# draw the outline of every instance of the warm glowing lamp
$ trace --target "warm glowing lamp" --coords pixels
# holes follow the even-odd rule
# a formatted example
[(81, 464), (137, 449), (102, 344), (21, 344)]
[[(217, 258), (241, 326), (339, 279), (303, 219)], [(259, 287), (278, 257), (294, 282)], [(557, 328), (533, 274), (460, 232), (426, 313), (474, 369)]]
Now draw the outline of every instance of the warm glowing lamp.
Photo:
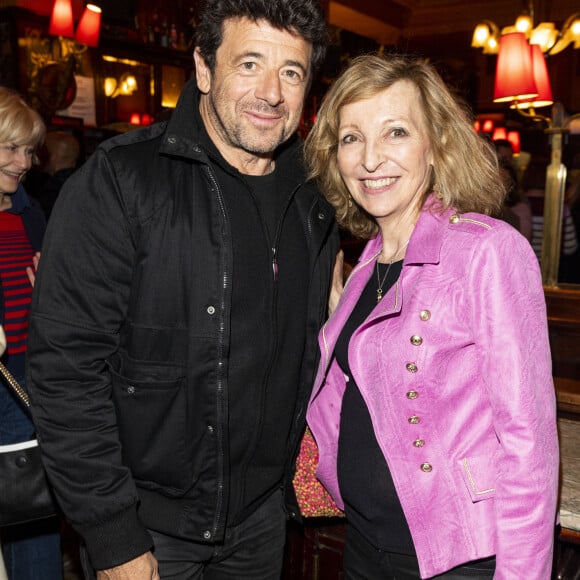
[(515, 26), (516, 31), (524, 33), (528, 38), (533, 28), (533, 21), (529, 13), (522, 14), (516, 19)]
[(481, 129), (481, 125), (480, 121), (476, 119), (473, 124), (475, 132), (479, 133)]
[(512, 150), (514, 154), (518, 154), (521, 152), (521, 148), (520, 133), (517, 131), (507, 131), (507, 140), (512, 144)]
[(139, 113), (132, 113), (130, 117), (130, 124), (135, 125), (140, 125), (141, 123), (141, 119)]
[(490, 29), (486, 23), (481, 23), (476, 26), (473, 34), (472, 41), (472, 47), (484, 47), (487, 41), (490, 36)]
[(134, 75), (130, 73), (125, 73), (120, 77), (119, 87), (119, 91), (121, 95), (130, 95), (134, 93), (138, 88), (137, 81)]
[(75, 40), (79, 43), (94, 47), (98, 47), (101, 18), (101, 8), (93, 4), (87, 4), (80, 20), (76, 33)]
[(117, 79), (113, 77), (106, 77), (104, 81), (104, 92), (107, 97), (112, 97), (116, 90), (118, 85)]
[(485, 133), (491, 133), (493, 129), (493, 124), (494, 126), (493, 120), (489, 119), (485, 119), (487, 120), (484, 120), (482, 131)]
[(553, 22), (542, 22), (531, 32), (530, 39), (530, 44), (534, 44), (539, 45), (542, 51), (545, 52), (549, 51), (557, 42), (559, 33)]
[(487, 54), (497, 54), (498, 43), (497, 40), (500, 36), (498, 27), (492, 22), (487, 19), (479, 24), (474, 31), (472, 39), (472, 47), (479, 47), (483, 48), (483, 52)]
[(532, 99), (516, 103), (511, 106), (513, 108), (537, 108), (552, 105), (554, 101), (546, 63), (545, 57), (538, 45), (531, 45), (532, 66), (534, 79), (538, 92), (538, 95)]
[(53, 7), (49, 28), (49, 34), (56, 36), (61, 36), (69, 38), (74, 38), (74, 31), (73, 14), (71, 0), (55, 0)]
[(507, 138), (507, 132), (505, 127), (496, 127), (493, 132), (492, 136), (492, 140), (494, 141), (499, 140), (506, 140)]
[(500, 46), (497, 61), (494, 92), (494, 102), (508, 102), (529, 99), (538, 95), (538, 91), (534, 81), (531, 53), (525, 34), (520, 32), (515, 32), (500, 36)]

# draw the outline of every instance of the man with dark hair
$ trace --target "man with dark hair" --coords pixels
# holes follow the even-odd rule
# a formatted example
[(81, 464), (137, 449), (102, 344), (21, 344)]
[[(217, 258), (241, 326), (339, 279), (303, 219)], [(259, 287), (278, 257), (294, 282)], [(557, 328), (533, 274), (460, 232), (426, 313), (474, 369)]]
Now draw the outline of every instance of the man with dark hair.
[(101, 579), (202, 578), (275, 579), (280, 576), (284, 549), (286, 513), (291, 510), (291, 479), (317, 360), (316, 334), (324, 319), (338, 240), (332, 209), (307, 180), (302, 165), (302, 147), (295, 134), (313, 73), (323, 60), (326, 32), (319, 0), (211, 0), (202, 9), (195, 52), (196, 78), (187, 84), (171, 120), (107, 140), (66, 183), (51, 219), (36, 282), (30, 332), (28, 377), (45, 464), (65, 514), (83, 539), (86, 574)]

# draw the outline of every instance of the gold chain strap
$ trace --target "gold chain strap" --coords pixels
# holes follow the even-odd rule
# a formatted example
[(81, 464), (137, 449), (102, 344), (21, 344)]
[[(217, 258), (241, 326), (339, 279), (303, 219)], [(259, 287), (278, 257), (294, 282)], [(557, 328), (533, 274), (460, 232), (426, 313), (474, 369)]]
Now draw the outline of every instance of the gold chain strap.
[(4, 364), (0, 362), (0, 371), (6, 380), (26, 406), (29, 407), (30, 403), (28, 395), (15, 379), (10, 372), (5, 366)]

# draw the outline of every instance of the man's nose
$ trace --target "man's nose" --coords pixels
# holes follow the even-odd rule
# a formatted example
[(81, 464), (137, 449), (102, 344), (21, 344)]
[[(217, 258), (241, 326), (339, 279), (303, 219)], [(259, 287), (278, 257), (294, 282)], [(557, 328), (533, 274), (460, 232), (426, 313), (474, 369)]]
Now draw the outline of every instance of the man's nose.
[(257, 98), (264, 100), (271, 106), (276, 106), (283, 102), (282, 87), (281, 80), (278, 71), (266, 71), (255, 93)]

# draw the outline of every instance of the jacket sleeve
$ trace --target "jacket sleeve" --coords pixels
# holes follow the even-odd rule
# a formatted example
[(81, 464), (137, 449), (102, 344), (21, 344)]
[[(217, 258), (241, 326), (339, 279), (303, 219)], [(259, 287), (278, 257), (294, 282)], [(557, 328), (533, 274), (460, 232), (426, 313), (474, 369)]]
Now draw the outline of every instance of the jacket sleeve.
[(475, 336), (482, 356), (482, 376), (489, 393), (494, 426), (501, 448), (498, 458), (495, 496), (496, 528), (496, 580), (519, 578), (543, 580), (550, 577), (557, 500), (559, 459), (557, 434), (555, 392), (553, 384), (545, 302), (538, 262), (528, 241), (506, 225), (499, 227), (475, 250), (469, 274), (469, 288)]
[(105, 362), (118, 349), (120, 329), (126, 314), (131, 282), (134, 247), (129, 218), (112, 164), (105, 151), (100, 148), (65, 184), (49, 223), (34, 289), (29, 332), (27, 382), (31, 394), (32, 410), (47, 472), (65, 514), (85, 541), (93, 566), (102, 569), (123, 563), (149, 550), (153, 541), (137, 517), (137, 491), (129, 471), (122, 463), (114, 406), (111, 400), (111, 384)]

